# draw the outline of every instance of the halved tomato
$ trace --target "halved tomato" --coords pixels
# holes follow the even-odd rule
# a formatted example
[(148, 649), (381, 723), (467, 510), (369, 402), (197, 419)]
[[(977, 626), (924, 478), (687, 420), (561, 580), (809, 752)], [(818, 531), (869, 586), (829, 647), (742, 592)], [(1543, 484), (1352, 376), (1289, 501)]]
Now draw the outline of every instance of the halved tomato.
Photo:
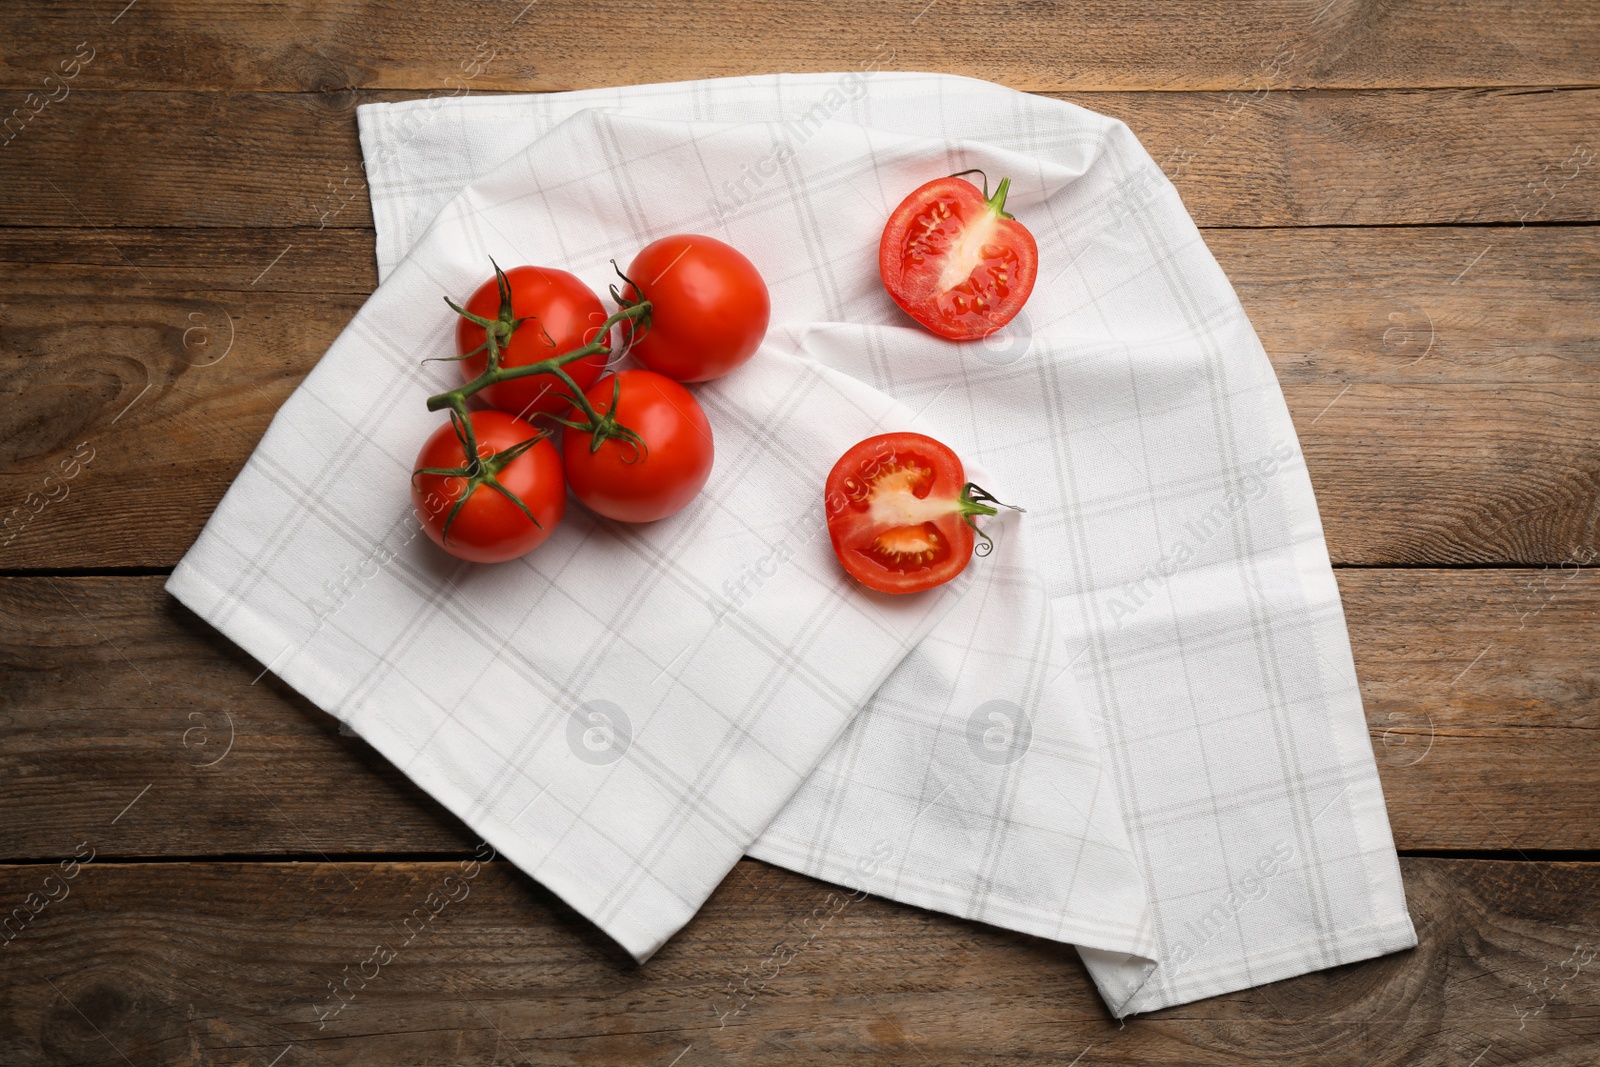
[(921, 591), (950, 581), (964, 570), (974, 553), (975, 535), (989, 541), (975, 526), (974, 516), (997, 514), (992, 495), (966, 481), (962, 462), (951, 449), (925, 434), (898, 432), (871, 437), (850, 448), (832, 468), (825, 485), (825, 506), (828, 528), (835, 554), (847, 572), (870, 588), (891, 594)]
[(1038, 251), (1033, 235), (1003, 208), (1011, 179), (1003, 179), (992, 198), (959, 175), (932, 180), (912, 192), (896, 209), (886, 225), (880, 243), (880, 273), (887, 292), (906, 313), (934, 333), (955, 340), (976, 340), (1007, 325), (1028, 300), (1038, 272)]

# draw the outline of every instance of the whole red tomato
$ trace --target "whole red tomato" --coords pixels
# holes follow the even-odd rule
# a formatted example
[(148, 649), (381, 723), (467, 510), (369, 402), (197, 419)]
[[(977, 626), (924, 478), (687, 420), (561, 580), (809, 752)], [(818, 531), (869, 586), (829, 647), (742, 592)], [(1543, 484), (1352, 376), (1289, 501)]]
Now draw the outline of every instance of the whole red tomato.
[[(547, 436), (519, 451), (517, 447), (537, 436), (540, 431), (525, 421), (497, 410), (472, 411), (471, 422), (484, 469), (493, 473), (500, 486), (520, 500), (528, 512), (490, 484), (474, 484), (464, 473), (465, 453), (454, 424), (443, 425), (428, 438), (418, 456), (411, 485), (414, 511), (431, 540), (456, 558), (483, 563), (501, 562), (526, 554), (547, 539), (563, 517), (566, 501), (561, 455)], [(458, 511), (455, 504), (471, 490)]]
[(599, 415), (609, 415), (639, 436), (641, 445), (618, 437), (603, 438), (597, 449), (591, 447), (595, 435), (569, 427), (563, 433), (562, 451), (568, 483), (579, 500), (601, 516), (628, 522), (649, 522), (671, 515), (686, 506), (706, 484), (713, 466), (714, 448), (710, 424), (694, 396), (678, 382), (651, 371), (630, 369), (605, 377), (587, 391), (586, 397)]
[(650, 243), (634, 258), (627, 275), (633, 283), (624, 291), (626, 300), (648, 299), (651, 303), (650, 322), (635, 339), (631, 320), (623, 327), (631, 342), (630, 352), (644, 367), (680, 382), (708, 381), (729, 373), (751, 357), (764, 339), (770, 317), (770, 299), (766, 284), (752, 263), (740, 252), (724, 242), (703, 235), (673, 235)]
[(880, 241), (879, 260), (882, 283), (897, 305), (931, 332), (955, 340), (977, 340), (1003, 327), (1015, 317), (1030, 296), (1037, 274), (1039, 253), (1032, 234), (1003, 209), (1010, 179), (1003, 179), (993, 197), (986, 199), (972, 183), (957, 175), (928, 182), (908, 195), (889, 218)]
[(899, 432), (870, 437), (849, 449), (832, 468), (825, 485), (825, 517), (835, 554), (847, 572), (870, 588), (887, 593), (915, 593), (950, 581), (966, 567), (975, 551), (973, 516), (997, 514), (989, 494), (965, 481), (964, 468), (957, 454), (937, 440), (918, 433)]
[[(581, 348), (597, 338), (607, 317), (599, 298), (573, 274), (549, 267), (523, 266), (502, 272), (510, 299), (510, 319), (524, 318), (501, 349), (501, 366), (524, 366)], [(478, 394), (492, 407), (528, 420), (540, 412), (563, 416), (571, 407), (564, 384), (554, 375), (539, 374), (489, 385)], [(463, 316), (457, 323), (457, 353), (478, 353), (460, 362), (465, 380), (471, 381), (487, 369), (486, 328)], [(498, 278), (491, 278), (475, 291), (464, 308), (475, 316), (499, 323), (504, 304)], [(563, 367), (581, 389), (588, 389), (604, 370), (606, 354), (597, 353)]]

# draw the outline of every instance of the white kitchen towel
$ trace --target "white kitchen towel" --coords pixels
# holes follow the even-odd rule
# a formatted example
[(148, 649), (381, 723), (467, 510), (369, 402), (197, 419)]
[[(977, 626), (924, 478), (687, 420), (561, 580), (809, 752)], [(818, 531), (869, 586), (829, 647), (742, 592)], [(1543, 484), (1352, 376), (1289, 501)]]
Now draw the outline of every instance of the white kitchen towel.
[[(901, 836), (913, 812), (849, 858), (922, 900), (1152, 961), (1154, 938), (1143, 882), (1039, 574), (1027, 574), (1025, 545), (925, 596), (873, 595), (842, 573), (824, 531), (822, 484), (836, 457), (872, 433), (914, 426), (948, 437), (939, 422), (811, 355), (816, 309), (836, 280), (777, 254), (787, 242), (745, 246), (771, 283), (776, 319), (768, 345), (740, 372), (696, 389), (718, 440), (715, 470), (703, 496), (678, 516), (642, 527), (597, 521), (576, 506), (546, 545), (514, 564), (483, 568), (452, 562), (414, 532), (406, 477), (423, 438), (444, 420), (423, 401), (455, 379), (457, 366), (423, 359), (451, 354), (455, 317), (442, 298), (469, 292), (499, 263), (559, 262), (604, 289), (609, 261), (692, 222), (675, 182), (707, 151), (738, 157), (766, 142), (766, 126), (670, 122), (590, 110), (577, 113), (453, 198), (284, 407), (169, 586), (181, 599), (370, 742), (532, 876), (547, 884), (642, 960), (682, 926), (797, 791), (845, 727), (881, 688), (901, 704), (985, 694), (967, 779), (921, 801), (926, 833)], [(967, 662), (934, 656), (901, 662), (972, 586), (986, 641), (964, 638)], [(817, 134), (818, 149), (845, 155), (867, 134), (840, 126)], [(872, 135), (879, 148), (919, 167), (927, 142)], [(853, 207), (847, 256), (875, 241), (878, 224)], [(952, 864), (928, 849), (959, 830), (963, 854)], [(1003, 497), (1007, 487), (971, 452), (969, 469)], [(949, 880), (983, 879), (984, 893), (952, 899)], [(844, 825), (819, 862), (850, 847)], [(1014, 520), (998, 533), (1024, 543), (1027, 528)]]
[[(685, 920), (744, 834), (751, 854), (872, 892), (1076, 943), (1115, 1013), (1147, 1010), (1413, 945), (1331, 570), (1293, 430), (1264, 353), (1174, 192), (1123, 125), (1075, 107), (964, 79), (866, 71), (521, 97), (447, 99), (365, 107), (360, 115), (385, 285), (287, 406), (170, 588), (326, 709), (344, 717), (462, 816), (641, 956)], [(427, 428), (419, 398), (448, 379), (414, 362), (447, 347), (448, 320), (422, 307), (439, 292), (470, 289), (487, 251), (566, 266), (602, 286), (604, 259), (683, 229), (717, 233), (749, 253), (773, 285), (775, 332), (756, 363), (702, 391), (720, 439), (709, 498), (665, 529), (619, 533), (578, 518), (510, 580), (502, 568), (452, 568), (424, 549), (390, 484)], [(817, 382), (883, 429), (909, 418), (949, 442), (1030, 513), (1003, 523), (997, 555), (973, 564), (967, 587), (914, 616), (881, 620), (877, 643), (855, 641), (862, 611), (833, 587), (817, 502), (789, 483), (810, 462), (816, 484), (860, 419), (843, 428), (761, 425), (801, 383)], [(1040, 239), (1041, 282), (1017, 327), (980, 345), (948, 346), (913, 329), (880, 291), (873, 254), (884, 216), (919, 182), (973, 165), (1014, 177), (1011, 205)], [(660, 664), (675, 694), (656, 702), (641, 662), (672, 651), (630, 597), (592, 619), (594, 643), (554, 630), (597, 592), (585, 586), (593, 556), (638, 556), (642, 582), (708, 590), (706, 647), (687, 658), (712, 679), (753, 669), (723, 655), (732, 616), (761, 670), (830, 673), (843, 644), (849, 682), (823, 698), (818, 682), (678, 692), (673, 661)], [(886, 677), (868, 706), (798, 788), (860, 689)], [(693, 553), (749, 502), (772, 508), (711, 553)], [(771, 572), (747, 604), (717, 600), (752, 567)], [(781, 813), (721, 805), (742, 791), (766, 799), (794, 787)], [(571, 784), (573, 755), (613, 770), (586, 793)], [(766, 633), (798, 605), (842, 614)], [(738, 743), (673, 703), (697, 700)], [(645, 830), (607, 805), (638, 804)], [(727, 468), (728, 433), (738, 434), (739, 469)], [(825, 649), (804, 642), (837, 631), (848, 639)], [(551, 741), (564, 721), (569, 764)], [(778, 735), (779, 754), (750, 755)]]

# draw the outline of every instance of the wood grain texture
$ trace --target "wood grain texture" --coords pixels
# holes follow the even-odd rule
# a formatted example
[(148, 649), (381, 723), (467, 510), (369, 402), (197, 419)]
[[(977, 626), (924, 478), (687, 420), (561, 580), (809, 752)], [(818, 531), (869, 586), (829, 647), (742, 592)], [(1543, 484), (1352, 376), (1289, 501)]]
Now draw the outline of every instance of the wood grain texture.
[[(338, 736), (335, 724), (162, 591), (163, 577), (0, 578), (0, 831), (0, 860), (52, 856), (78, 828), (139, 798), (105, 848), (131, 856), (425, 852), (460, 849), (471, 843), (468, 831), (359, 740)], [(1600, 849), (1600, 666), (1590, 652), (1600, 617), (1600, 571), (1573, 566), (1543, 570), (1341, 570), (1339, 577), (1372, 739), (1399, 848), (1480, 850)]]
[(804, 72), (856, 69), (881, 45), (900, 69), (942, 71), (995, 80), (1022, 89), (1230, 89), (1272, 78), (1286, 85), (1341, 88), (1593, 84), (1600, 69), (1600, 13), (1593, 4), (1537, 0), (1371, 2), (1315, 0), (1231, 4), (1216, 0), (1152, 7), (1100, 0), (1068, 5), (1009, 0), (766, 0), (718, 0), (687, 5), (654, 0), (509, 0), (488, 4), (454, 0), (418, 5), (389, 2), (331, 5), (302, 0), (261, 0), (230, 5), (226, 19), (200, 0), (146, 0), (119, 15), (120, 5), (77, 1), (36, 8), (13, 6), (0, 16), (0, 36), (14, 42), (0, 67), (0, 87), (30, 88), (81, 40), (92, 41), (96, 56), (75, 82), (84, 88), (124, 88), (305, 91), (332, 88), (433, 88), (471, 79), (486, 88), (534, 91), (736, 75), (768, 70)]
[[(1348, 564), (1557, 563), (1600, 545), (1600, 231), (1589, 227), (1212, 230), (1206, 236), (1237, 288), (1281, 377), (1313, 478), (1333, 559)], [(0, 228), (0, 477), (0, 519), (21, 532), (0, 547), (1, 568), (171, 567), (188, 548), (283, 401), (342, 329), (375, 282), (369, 232), (336, 230), (80, 230)], [(95, 458), (60, 499), (34, 514), (47, 476), (81, 443)]]
[[(455, 1064), (990, 1063), (1579, 1065), (1600, 1048), (1600, 864), (1402, 859), (1418, 950), (1155, 1013), (1120, 1026), (1109, 1020), (1072, 949), (872, 898), (851, 902), (803, 876), (744, 860), (687, 929), (642, 969), (551, 894), (504, 863), (484, 865), (465, 897), (429, 919), (426, 904), (459, 862), (371, 862), (467, 855), (476, 837), (398, 771), (164, 594), (161, 575), (91, 577), (69, 571), (172, 565), (191, 542), (276, 411), (377, 283), (354, 107), (434, 93), (549, 90), (783, 70), (947, 70), (1064, 98), (1126, 121), (1181, 193), (1254, 321), (1286, 390), (1322, 510), (1338, 571), (1373, 746), (1399, 848), (1432, 851), (1600, 850), (1600, 574), (1600, 229), (1600, 177), (1600, 4), (1592, 0), (1281, 0), (1147, 5), (990, 0), (539, 0), (328, 3), (72, 0), (0, 9), (0, 378), (0, 569), (0, 604), (0, 917), (0, 1064)], [(25, 920), (55, 863), (89, 846), (97, 851), (62, 898)], [(357, 971), (380, 944), (399, 951), (335, 1016), (330, 983)], [(65, 85), (45, 78), (87, 48), (94, 54)]]
[(1600, 776), (1600, 662), (1589, 652), (1600, 624), (1600, 574), (1593, 554), (1563, 565), (1529, 570), (1342, 570), (1337, 572), (1369, 728), (1398, 847), (1409, 849), (1517, 850), (1600, 846), (1600, 797), (1590, 800)]
[[(1422, 91), (1164, 92), (1068, 94), (1065, 98), (1127, 122), (1179, 190), (1201, 226), (1306, 226), (1591, 221), (1600, 218), (1600, 89), (1524, 90), (1443, 89)], [(98, 92), (74, 94), (41, 110), (0, 152), (0, 180), (11, 194), (5, 222), (15, 226), (371, 227), (353, 110), (362, 102), (414, 98), (416, 93), (341, 90), (327, 93)], [(22, 92), (0, 92), (0, 115), (22, 104)]]
[(1600, 388), (1587, 385), (1466, 385), (1400, 386), (1347, 383), (1349, 387), (1285, 387), (1331, 545), (1338, 539), (1338, 562), (1427, 564), (1441, 562), (1558, 562), (1576, 557), (1592, 558), (1600, 547)]
[[(1235, 287), (1282, 380), (1298, 384), (1337, 382), (1598, 382), (1600, 374), (1600, 230), (1588, 226), (1208, 229), (1203, 237)], [(362, 299), (378, 285), (370, 229), (173, 229), (119, 228), (98, 233), (81, 227), (0, 227), (0, 308), (62, 292), (88, 296), (98, 292), (348, 294)]]
[[(1401, 864), (1420, 946), (1411, 951), (1114, 1023), (1108, 1018), (1072, 948), (841, 891), (753, 861), (743, 861), (685, 930), (644, 966), (635, 966), (563, 904), (501, 862), (481, 866), (466, 880), (459, 863), (82, 865), (64, 898), (47, 906), (1, 949), (8, 977), (0, 997), (0, 1059), (15, 1067), (63, 1063), (282, 1064), (639, 1064), (836, 1063), (951, 1065), (1049, 1063), (1172, 1065), (1323, 1064), (1523, 1065), (1589, 1065), (1600, 1027), (1595, 1011), (1600, 873), (1594, 865), (1407, 860)], [(0, 900), (22, 902), (56, 867), (0, 867)], [(86, 824), (62, 852), (111, 840), (119, 828)]]

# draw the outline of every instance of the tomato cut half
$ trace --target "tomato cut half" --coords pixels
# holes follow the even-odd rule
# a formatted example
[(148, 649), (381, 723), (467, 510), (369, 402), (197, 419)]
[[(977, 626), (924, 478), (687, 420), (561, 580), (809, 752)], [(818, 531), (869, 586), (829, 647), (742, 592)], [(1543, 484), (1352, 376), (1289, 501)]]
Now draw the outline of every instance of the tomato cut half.
[(837, 558), (849, 574), (872, 589), (888, 593), (911, 593), (949, 582), (964, 570), (974, 553), (975, 536), (983, 537), (973, 522), (975, 516), (997, 514), (992, 496), (966, 481), (962, 461), (949, 447), (923, 434), (898, 432), (868, 438), (849, 449), (832, 468), (825, 485), (825, 508), (829, 533)]
[(1038, 251), (1033, 235), (1003, 208), (1011, 179), (1003, 179), (992, 198), (958, 175), (931, 180), (905, 198), (890, 217), (882, 235), (879, 252), (880, 274), (885, 288), (899, 307), (934, 334), (960, 341), (980, 339), (1010, 323), (1027, 301), (1037, 277)]

